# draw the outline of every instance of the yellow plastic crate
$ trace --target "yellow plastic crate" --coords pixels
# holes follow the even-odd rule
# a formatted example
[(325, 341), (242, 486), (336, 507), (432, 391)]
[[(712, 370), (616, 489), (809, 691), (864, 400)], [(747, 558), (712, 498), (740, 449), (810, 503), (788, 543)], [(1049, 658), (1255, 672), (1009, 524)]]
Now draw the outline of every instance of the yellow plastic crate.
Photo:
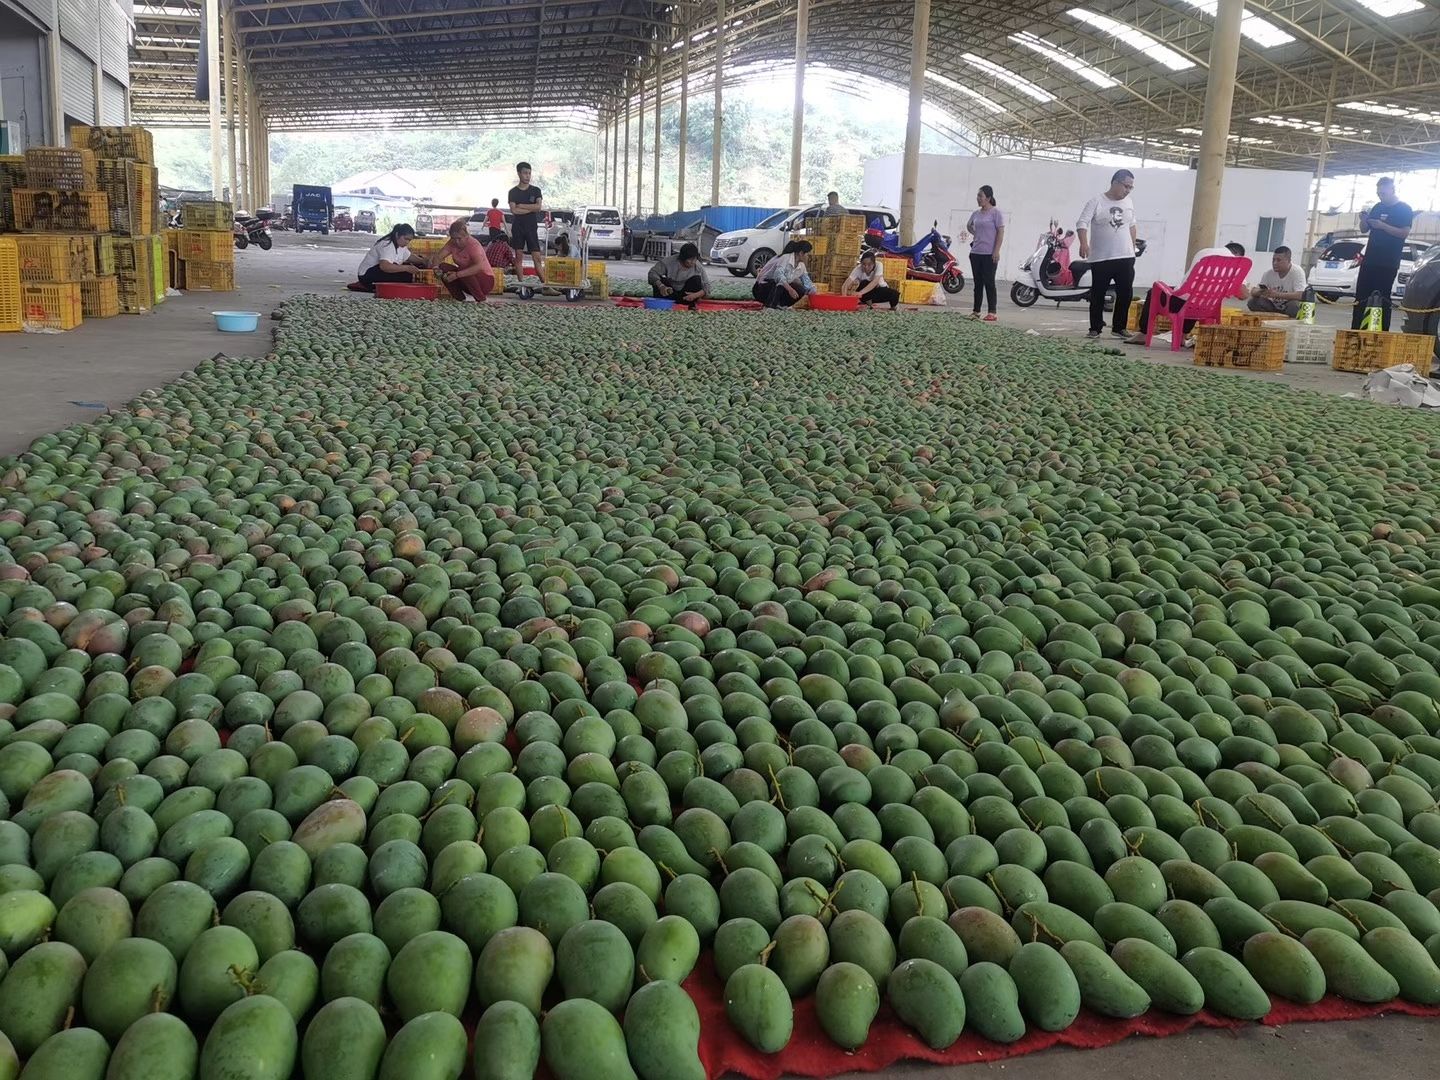
[(907, 278), (909, 263), (905, 258), (899, 257), (884, 256), (879, 259), (881, 272), (890, 286), (898, 288)]
[(107, 276), (80, 283), (82, 309), (83, 317), (87, 319), (118, 316), (121, 311), (119, 296), (118, 281), (115, 276)]
[(574, 287), (583, 284), (581, 277), (581, 265), (579, 260), (572, 258), (561, 258), (557, 257), (545, 260), (545, 279), (548, 285)]
[(907, 304), (929, 304), (932, 300), (936, 286), (934, 282), (916, 281), (905, 281), (900, 285), (901, 302)]
[(1237, 326), (1256, 327), (1261, 326), (1268, 322), (1281, 322), (1288, 321), (1289, 317), (1283, 313), (1273, 312), (1253, 312), (1237, 307), (1226, 306), (1221, 308), (1220, 326)]
[(147, 274), (152, 272), (152, 258), (149, 238), (116, 238), (114, 240), (115, 259), (117, 272), (134, 272), (143, 268)]
[(224, 201), (194, 201), (181, 204), (181, 222), (185, 230), (232, 230), (234, 217), (232, 204)]
[(1331, 367), (1335, 370), (1351, 372), (1366, 373), (1405, 364), (1412, 364), (1419, 375), (1428, 377), (1433, 361), (1436, 339), (1432, 336), (1394, 332), (1341, 330), (1336, 333)]
[(14, 189), (12, 194), (16, 229), (22, 232), (109, 232), (108, 198), (103, 192), (86, 190), (40, 189)]
[(14, 238), (0, 236), (0, 332), (17, 332), (23, 328), (21, 313), (21, 287), (17, 244)]
[(198, 261), (185, 260), (183, 273), (184, 283), (181, 287), (186, 290), (219, 291), (234, 291), (234, 262)]
[(96, 155), (90, 149), (57, 147), (36, 147), (27, 150), (24, 155), (28, 186), (39, 189), (63, 189), (88, 190), (96, 188)]
[(202, 230), (187, 229), (181, 231), (176, 242), (176, 249), (180, 257), (187, 261), (234, 262), (234, 235), (232, 231)]
[(148, 263), (140, 267), (128, 269), (120, 269), (116, 275), (121, 311), (127, 314), (137, 314), (150, 312), (154, 306), (154, 290), (151, 269)]
[[(1127, 327), (1132, 331), (1145, 332), (1145, 327), (1140, 325), (1140, 316), (1143, 300), (1136, 299), (1131, 302), (1128, 312)], [(1167, 332), (1171, 329), (1170, 316), (1161, 314), (1157, 321), (1156, 332)]]
[(604, 300), (610, 298), (610, 288), (607, 276), (594, 274), (593, 269), (589, 279), (589, 292), (593, 298)]
[(30, 283), (51, 283), (80, 281), (95, 276), (96, 270), (93, 237), (68, 235), (42, 236), (23, 235), (15, 238), (18, 254), (20, 280)]
[(1195, 327), (1195, 365), (1269, 371), (1280, 371), (1283, 367), (1287, 345), (1286, 334), (1278, 328), (1206, 324)]
[(411, 240), (409, 247), (410, 252), (428, 258), (432, 257), (440, 252), (447, 242), (445, 239), (438, 238), (416, 237)]
[(106, 160), (99, 161), (97, 168), (99, 189), (105, 192), (108, 202), (109, 230), (120, 235), (139, 236), (155, 232), (155, 192), (152, 177), (155, 169), (130, 160)]
[(83, 320), (83, 309), (80, 284), (75, 283), (53, 283), (49, 284), (22, 284), (22, 317), (26, 327), (70, 330), (80, 325)]
[(154, 164), (153, 136), (149, 130), (139, 126), (98, 126), (72, 125), (69, 129), (69, 141), (72, 147), (89, 149), (100, 159), (128, 158), (148, 164)]
[(94, 258), (93, 264), (96, 275), (101, 276), (113, 276), (116, 270), (114, 238), (109, 235), (96, 235), (88, 238), (93, 242)]

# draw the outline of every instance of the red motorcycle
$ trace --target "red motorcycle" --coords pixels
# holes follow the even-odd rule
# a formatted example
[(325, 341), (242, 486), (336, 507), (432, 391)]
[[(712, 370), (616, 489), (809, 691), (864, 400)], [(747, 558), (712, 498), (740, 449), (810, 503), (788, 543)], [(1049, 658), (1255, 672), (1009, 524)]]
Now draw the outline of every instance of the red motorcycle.
[(964, 277), (961, 266), (949, 249), (949, 239), (938, 231), (938, 221), (933, 223), (931, 232), (911, 246), (901, 246), (897, 232), (886, 232), (875, 224), (866, 232), (866, 244), (879, 254), (903, 257), (909, 262), (907, 279), (937, 283), (949, 294), (958, 294), (964, 288)]

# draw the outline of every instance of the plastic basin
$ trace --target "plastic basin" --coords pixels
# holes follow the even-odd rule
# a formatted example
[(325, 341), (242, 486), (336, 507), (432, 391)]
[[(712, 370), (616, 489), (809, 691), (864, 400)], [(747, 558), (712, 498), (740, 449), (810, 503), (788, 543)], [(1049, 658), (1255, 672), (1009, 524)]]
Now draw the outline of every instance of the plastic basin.
[(439, 294), (439, 286), (431, 284), (414, 284), (381, 282), (375, 285), (375, 294), (378, 298), (386, 299), (435, 300)]
[(224, 332), (238, 333), (253, 332), (257, 330), (261, 316), (259, 312), (247, 311), (216, 311), (211, 313), (215, 320), (217, 330)]
[(809, 305), (812, 310), (823, 311), (858, 311), (861, 299), (857, 296), (842, 296), (819, 294), (809, 296)]
[(643, 304), (644, 308), (652, 310), (673, 310), (675, 307), (675, 301), (668, 299), (651, 297), (643, 299)]

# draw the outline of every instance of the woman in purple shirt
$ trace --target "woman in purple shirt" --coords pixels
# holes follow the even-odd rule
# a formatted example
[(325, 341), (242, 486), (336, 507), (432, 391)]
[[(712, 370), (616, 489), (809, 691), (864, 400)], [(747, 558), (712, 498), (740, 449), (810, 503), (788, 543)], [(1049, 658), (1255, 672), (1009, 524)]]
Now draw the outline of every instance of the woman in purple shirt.
[(998, 210), (992, 187), (984, 184), (977, 192), (978, 209), (969, 218), (966, 229), (972, 236), (970, 259), (974, 285), (974, 306), (972, 318), (979, 318), (983, 291), (989, 309), (984, 321), (997, 322), (996, 308), (997, 304), (996, 273), (1005, 231), (1004, 215)]

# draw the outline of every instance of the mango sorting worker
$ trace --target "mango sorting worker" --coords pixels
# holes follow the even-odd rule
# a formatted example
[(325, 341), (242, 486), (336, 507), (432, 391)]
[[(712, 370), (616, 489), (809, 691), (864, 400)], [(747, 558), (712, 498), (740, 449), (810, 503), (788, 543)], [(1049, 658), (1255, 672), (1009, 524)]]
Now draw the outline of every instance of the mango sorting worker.
[(661, 259), (654, 264), (649, 272), (648, 279), (654, 297), (670, 299), (694, 308), (696, 303), (709, 295), (709, 282), (703, 266), (700, 262), (698, 247), (693, 243), (685, 243), (676, 254)]

